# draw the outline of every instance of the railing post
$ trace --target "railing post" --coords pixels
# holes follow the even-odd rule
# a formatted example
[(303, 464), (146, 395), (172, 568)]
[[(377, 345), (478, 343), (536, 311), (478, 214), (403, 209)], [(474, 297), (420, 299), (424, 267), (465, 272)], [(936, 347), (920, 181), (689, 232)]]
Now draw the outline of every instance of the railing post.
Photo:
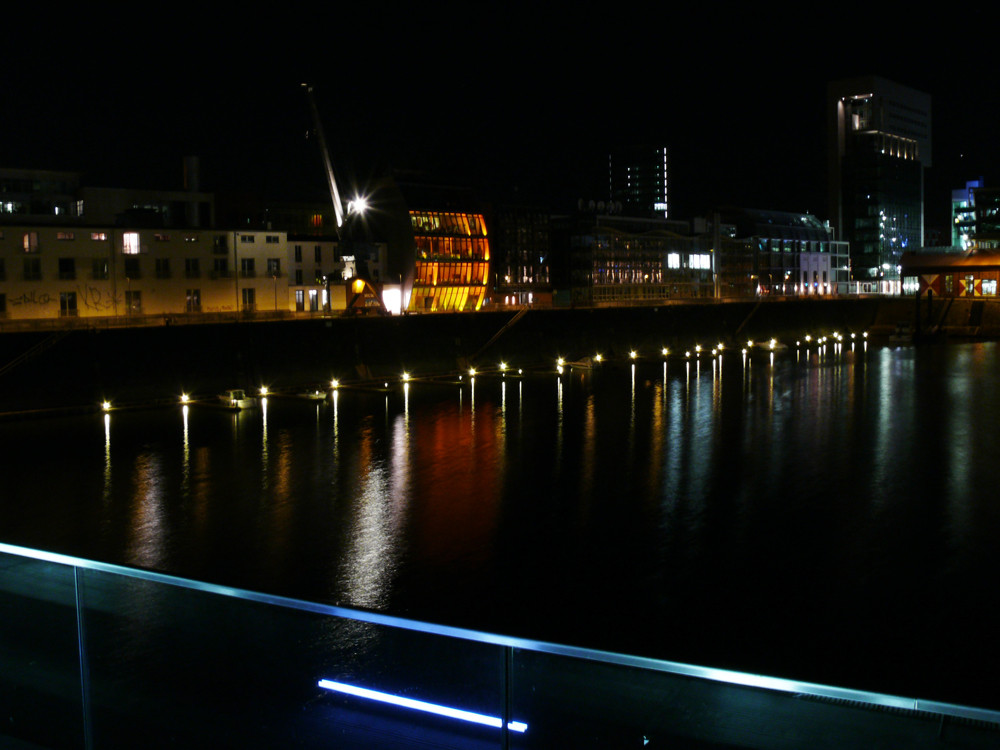
[(509, 750), (510, 744), (510, 732), (509, 725), (512, 719), (513, 707), (512, 690), (513, 646), (504, 646), (503, 651), (504, 658), (503, 677), (503, 703), (501, 731), (501, 750)]
[(88, 750), (94, 748), (91, 715), (90, 684), (89, 671), (86, 647), (83, 601), (82, 602), (81, 570), (78, 566), (74, 566), (74, 588), (77, 623), (78, 649), (81, 687), (81, 701), (83, 721), (84, 747)]

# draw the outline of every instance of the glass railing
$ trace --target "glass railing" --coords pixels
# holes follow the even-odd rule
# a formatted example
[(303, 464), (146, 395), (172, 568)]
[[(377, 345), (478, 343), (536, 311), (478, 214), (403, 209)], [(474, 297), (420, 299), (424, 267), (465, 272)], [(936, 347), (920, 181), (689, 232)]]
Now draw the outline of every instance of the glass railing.
[(226, 747), (524, 748), (731, 747), (788, 748), (811, 747), (996, 747), (1000, 741), (1000, 712), (525, 640), (275, 596), (8, 545), (0, 546), (0, 746), (21, 748)]

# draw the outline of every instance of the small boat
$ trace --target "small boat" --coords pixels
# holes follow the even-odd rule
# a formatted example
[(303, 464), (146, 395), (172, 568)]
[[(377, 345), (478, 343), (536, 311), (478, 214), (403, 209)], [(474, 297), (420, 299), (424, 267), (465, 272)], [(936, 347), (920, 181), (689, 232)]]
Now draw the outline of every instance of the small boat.
[(326, 399), (327, 393), (321, 390), (308, 390), (298, 394), (299, 398), (316, 401), (322, 401)]
[(253, 397), (248, 397), (243, 389), (229, 389), (218, 396), (219, 400), (225, 405), (234, 409), (244, 409), (255, 405), (256, 401)]

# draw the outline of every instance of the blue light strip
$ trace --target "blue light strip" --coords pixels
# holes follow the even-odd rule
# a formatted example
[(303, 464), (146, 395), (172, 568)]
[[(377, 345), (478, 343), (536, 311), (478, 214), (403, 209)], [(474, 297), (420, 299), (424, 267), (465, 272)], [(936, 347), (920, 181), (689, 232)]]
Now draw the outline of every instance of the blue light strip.
[[(325, 689), (389, 704), (497, 728), (502, 728), (502, 719), (500, 718), (408, 698), (334, 681), (324, 679), (318, 682), (318, 686)], [(528, 728), (525, 722), (510, 721), (507, 726), (512, 731), (523, 733)]]

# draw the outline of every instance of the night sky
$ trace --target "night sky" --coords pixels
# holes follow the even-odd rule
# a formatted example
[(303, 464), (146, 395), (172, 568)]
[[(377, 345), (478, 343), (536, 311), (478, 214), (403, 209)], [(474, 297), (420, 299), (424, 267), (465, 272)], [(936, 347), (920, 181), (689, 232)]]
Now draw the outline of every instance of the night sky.
[(83, 170), (90, 185), (179, 188), (183, 155), (200, 155), (204, 190), (244, 189), (290, 199), (327, 199), (321, 166), (301, 81), (313, 82), (335, 165), (343, 181), (362, 180), (383, 165), (425, 171), (479, 187), (486, 198), (542, 201), (556, 211), (584, 199), (605, 199), (607, 152), (616, 143), (662, 141), (670, 145), (674, 214), (683, 218), (721, 204), (811, 212), (826, 219), (825, 88), (831, 79), (867, 74), (881, 75), (932, 94), (934, 166), (927, 174), (927, 226), (946, 226), (950, 191), (979, 176), (1000, 185), (1000, 151), (994, 131), (998, 109), (991, 46), (986, 44), (987, 21), (978, 11), (962, 10), (962, 27), (942, 17), (902, 21), (888, 12), (853, 18), (755, 10), (751, 13), (586, 11), (567, 5), (558, 19), (544, 17), (535, 6), (481, 6), (451, 15), (436, 10), (400, 12), (391, 5), (370, 4), (362, 10), (303, 18), (165, 19), (126, 31), (121, 18), (98, 19), (99, 37), (71, 27), (25, 35), (7, 57), (21, 62), (2, 79), (0, 166)]

